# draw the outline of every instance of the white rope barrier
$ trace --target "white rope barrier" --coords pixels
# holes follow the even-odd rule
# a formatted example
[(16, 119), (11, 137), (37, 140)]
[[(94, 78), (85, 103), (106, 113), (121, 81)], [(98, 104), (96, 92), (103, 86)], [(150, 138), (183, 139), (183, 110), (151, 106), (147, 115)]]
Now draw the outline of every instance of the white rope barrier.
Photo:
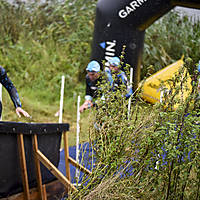
[[(131, 97), (133, 96), (130, 96), (128, 104), (128, 119), (130, 119), (131, 103)], [(133, 75), (133, 68), (130, 68), (130, 86), (132, 89)]]
[[(78, 96), (77, 105), (77, 127), (76, 142), (76, 162), (79, 163), (79, 139), (80, 127), (79, 123), (80, 119), (80, 110), (79, 112), (80, 106), (80, 96)], [(79, 175), (79, 171), (80, 170), (76, 169), (76, 173), (75, 175), (78, 180)]]
[(61, 90), (60, 103), (59, 118), (59, 123), (62, 123), (63, 113), (63, 107), (64, 93), (65, 78), (64, 74), (62, 77), (61, 86)]

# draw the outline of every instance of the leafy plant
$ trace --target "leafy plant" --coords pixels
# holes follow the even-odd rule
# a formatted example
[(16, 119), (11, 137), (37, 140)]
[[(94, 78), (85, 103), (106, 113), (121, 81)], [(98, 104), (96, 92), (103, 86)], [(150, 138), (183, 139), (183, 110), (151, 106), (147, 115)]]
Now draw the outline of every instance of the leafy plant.
[(128, 102), (124, 97), (125, 90), (123, 86), (120, 90), (114, 93), (110, 92), (109, 84), (105, 81), (101, 86), (104, 99), (98, 99), (98, 107), (94, 114), (95, 118), (90, 129), (90, 135), (95, 151), (95, 155), (97, 159), (96, 166), (93, 170), (93, 175), (85, 179), (90, 181), (87, 186), (82, 186), (79, 192), (72, 197), (76, 199), (160, 199), (199, 199), (199, 157), (199, 141), (200, 137), (199, 124), (199, 101), (196, 101), (197, 93), (197, 85), (194, 85), (188, 96), (184, 98), (179, 94), (185, 90), (189, 89), (185, 83), (189, 75), (188, 73), (183, 73), (185, 66), (171, 79), (168, 82), (171, 92), (164, 96), (162, 103), (158, 103), (152, 107), (148, 104), (140, 99), (140, 93), (138, 93), (133, 100), (131, 114), (130, 118), (127, 117), (127, 106)]

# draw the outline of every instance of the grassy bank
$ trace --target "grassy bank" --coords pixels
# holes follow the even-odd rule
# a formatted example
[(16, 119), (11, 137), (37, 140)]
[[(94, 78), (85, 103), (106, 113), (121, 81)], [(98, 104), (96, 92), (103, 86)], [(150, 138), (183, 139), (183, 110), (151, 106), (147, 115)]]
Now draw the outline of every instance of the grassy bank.
[[(79, 193), (73, 194), (74, 199), (188, 199), (198, 199), (199, 195), (199, 130), (198, 123), (199, 104), (195, 101), (197, 92), (196, 85), (187, 100), (180, 105), (179, 109), (175, 111), (171, 109), (178, 101), (175, 97), (176, 92), (180, 87), (175, 88), (165, 104), (153, 106), (141, 100), (139, 95), (133, 99), (131, 121), (127, 120), (127, 102), (120, 96), (108, 95), (108, 104), (97, 112), (89, 110), (82, 114), (80, 122), (81, 128), (80, 136), (82, 142), (90, 140), (96, 142), (97, 163), (88, 187), (80, 188)], [(85, 84), (84, 79), (86, 66), (90, 58), (92, 37), (94, 26), (96, 0), (75, 1), (67, 0), (62, 4), (58, 4), (56, 0), (41, 4), (34, 3), (30, 4), (17, 3), (14, 7), (3, 0), (0, 3), (0, 65), (4, 66), (19, 92), (23, 107), (31, 115), (32, 119), (17, 118), (7, 92), (3, 88), (3, 120), (8, 121), (39, 122), (58, 122), (58, 118), (53, 115), (59, 110), (61, 75), (65, 75), (65, 86), (63, 122), (70, 123), (69, 145), (74, 145), (76, 140), (76, 111), (77, 96), (81, 94), (81, 101), (84, 101)], [(186, 66), (191, 76), (194, 74), (199, 57), (200, 48), (199, 44), (200, 32), (200, 23), (192, 24), (187, 17), (181, 18), (175, 13), (171, 12), (148, 28), (146, 32), (142, 69), (142, 79), (179, 59), (184, 54), (187, 59)], [(119, 178), (122, 172), (121, 166), (125, 166), (129, 170), (135, 175), (130, 177), (126, 171), (123, 179)], [(94, 127), (95, 118), (103, 128), (99, 132)], [(184, 73), (180, 73), (175, 80), (170, 80), (172, 85), (181, 78)], [(164, 161), (161, 157), (164, 153), (168, 153)], [(190, 159), (184, 157), (190, 153)], [(184, 117), (190, 112), (190, 117)], [(186, 162), (181, 162), (183, 157)], [(119, 102), (114, 100), (119, 98)], [(130, 165), (125, 165), (128, 161)]]
[[(19, 118), (15, 115), (14, 108), (5, 89), (3, 89), (3, 120), (7, 121), (58, 122), (58, 118), (53, 115), (59, 110), (61, 80), (61, 76), (65, 74), (65, 86), (63, 122), (70, 123), (70, 133), (73, 137), (70, 137), (70, 145), (75, 144), (76, 122), (76, 103), (78, 95), (84, 96), (84, 85), (85, 67), (89, 61), (90, 57), (90, 46), (92, 38), (95, 5), (96, 1), (87, 1), (83, 4), (78, 1), (71, 3), (69, 0), (62, 4), (58, 4), (55, 0), (44, 4), (39, 4), (35, 3), (29, 4), (17, 3), (13, 6), (4, 1), (0, 1), (0, 19), (1, 23), (0, 32), (1, 37), (0, 42), (0, 64), (6, 69), (9, 76), (17, 88), (24, 109), (28, 111), (32, 117), (32, 119)], [(87, 135), (84, 130), (83, 141)], [(86, 112), (81, 120), (88, 114)], [(85, 129), (84, 124), (82, 129)]]

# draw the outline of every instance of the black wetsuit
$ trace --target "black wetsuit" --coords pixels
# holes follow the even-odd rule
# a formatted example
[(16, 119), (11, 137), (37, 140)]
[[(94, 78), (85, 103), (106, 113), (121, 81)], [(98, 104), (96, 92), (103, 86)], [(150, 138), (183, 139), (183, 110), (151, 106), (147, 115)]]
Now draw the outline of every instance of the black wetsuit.
[(99, 90), (98, 84), (101, 80), (101, 77), (100, 77), (94, 81), (91, 81), (88, 75), (86, 75), (86, 96), (88, 96), (92, 97), (92, 99), (97, 97)]
[[(15, 108), (20, 107), (21, 107), (21, 104), (18, 93), (16, 89), (11, 81), (8, 77), (5, 69), (1, 66), (0, 67), (0, 83), (5, 87), (8, 92), (13, 103), (15, 107)], [(0, 101), (0, 117), (2, 113), (2, 104)]]

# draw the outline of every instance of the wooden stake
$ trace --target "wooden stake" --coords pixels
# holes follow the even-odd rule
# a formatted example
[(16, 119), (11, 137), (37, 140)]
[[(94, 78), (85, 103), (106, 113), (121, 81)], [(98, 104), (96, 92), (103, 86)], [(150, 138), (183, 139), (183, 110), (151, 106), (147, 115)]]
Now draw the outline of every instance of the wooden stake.
[(39, 194), (39, 196), (41, 200), (45, 200), (47, 199), (46, 195), (43, 195), (47, 193), (45, 192), (43, 192), (42, 181), (41, 171), (40, 166), (40, 162), (37, 156), (38, 147), (37, 136), (35, 133), (32, 137), (33, 150), (34, 154), (35, 166), (36, 172), (37, 186)]
[(26, 159), (25, 155), (24, 146), (23, 134), (19, 134), (18, 136), (17, 134), (18, 144), (18, 148), (20, 161), (21, 169), (22, 180), (24, 192), (24, 199), (26, 200), (30, 200), (30, 195), (29, 188), (28, 177), (27, 172)]
[(69, 154), (68, 139), (68, 134), (66, 131), (64, 134), (64, 145), (65, 159), (66, 172), (66, 176), (69, 181), (71, 181), (70, 172), (69, 158)]

